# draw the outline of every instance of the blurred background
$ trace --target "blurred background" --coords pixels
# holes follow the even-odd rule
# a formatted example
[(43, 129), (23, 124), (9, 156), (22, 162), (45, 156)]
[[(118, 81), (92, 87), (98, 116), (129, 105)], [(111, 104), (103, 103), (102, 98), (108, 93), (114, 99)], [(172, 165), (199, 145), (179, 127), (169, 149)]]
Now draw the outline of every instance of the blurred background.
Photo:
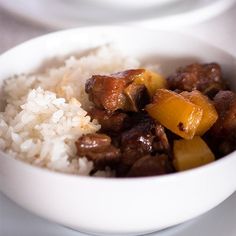
[[(34, 37), (58, 30), (67, 28), (109, 24), (126, 24), (148, 28), (155, 30), (167, 30), (178, 31), (192, 35), (218, 47), (223, 49), (236, 56), (236, 5), (235, 0), (49, 0), (0, 0), (0, 54), (16, 45)], [(81, 236), (85, 234), (75, 232), (44, 220), (27, 212), (16, 205), (0, 193), (0, 235), (7, 236), (28, 236), (37, 235), (56, 236), (60, 235)], [(225, 202), (213, 210), (203, 216), (177, 227), (153, 234), (151, 236), (193, 236), (206, 235), (223, 236), (236, 236), (236, 227), (235, 223), (236, 215), (236, 193)]]
[(129, 24), (154, 29), (183, 31), (182, 32), (193, 35), (219, 47), (224, 48), (230, 52), (236, 53), (236, 48), (234, 44), (236, 32), (235, 22), (236, 18), (236, 7), (235, 0), (49, 0), (33, 0), (29, 1), (25, 0), (0, 0), (0, 53), (26, 40), (52, 31), (74, 27), (82, 27), (95, 25), (112, 24)]

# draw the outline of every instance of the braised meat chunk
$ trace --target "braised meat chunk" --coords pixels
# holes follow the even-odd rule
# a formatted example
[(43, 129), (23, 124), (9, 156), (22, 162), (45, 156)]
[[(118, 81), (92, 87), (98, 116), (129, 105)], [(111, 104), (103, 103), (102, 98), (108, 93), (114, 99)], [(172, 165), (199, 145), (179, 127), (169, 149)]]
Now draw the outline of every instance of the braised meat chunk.
[(153, 152), (153, 148), (152, 144), (155, 136), (154, 137), (153, 130), (155, 129), (155, 125), (154, 121), (150, 119), (148, 121), (146, 118), (146, 120), (142, 122), (142, 121), (137, 125), (121, 134), (121, 142), (122, 158), (122, 162), (127, 165), (131, 165), (137, 160), (143, 156), (145, 155)]
[(92, 108), (88, 113), (91, 117), (92, 119), (96, 119), (99, 123), (101, 126), (101, 131), (108, 132), (108, 133), (113, 132), (118, 133), (116, 132), (120, 132), (125, 129), (126, 126), (129, 118), (127, 114), (123, 112), (119, 111), (117, 111), (113, 113), (108, 113), (104, 110), (96, 108)]
[(234, 92), (230, 91), (219, 91), (214, 98), (214, 104), (219, 116), (219, 117), (212, 129), (212, 132), (214, 132), (214, 135), (219, 136), (226, 138), (229, 136), (236, 136), (235, 130), (236, 132), (236, 95)]
[(173, 171), (172, 167), (167, 155), (163, 154), (162, 155), (158, 155), (154, 156), (148, 155), (143, 157), (136, 161), (129, 171), (127, 175), (129, 177), (140, 177), (149, 176), (160, 175), (170, 173)]
[(154, 140), (153, 145), (154, 150), (160, 153), (170, 153), (170, 146), (165, 130), (163, 126), (157, 122), (155, 122), (155, 136)]
[(220, 141), (219, 145), (220, 151), (224, 155), (229, 153), (236, 149), (236, 140), (235, 142), (236, 136), (236, 95), (234, 92), (230, 91), (219, 91), (214, 98), (214, 104), (218, 113), (219, 117), (217, 121), (212, 128), (210, 132), (211, 136), (219, 142)]
[(201, 64), (195, 63), (196, 64), (191, 64), (185, 67), (180, 67), (182, 68), (177, 69), (176, 73), (171, 76), (167, 78), (167, 81), (169, 89), (173, 90), (188, 91), (198, 90), (202, 92), (204, 94), (211, 96), (215, 95), (217, 92), (225, 88), (226, 87), (224, 82), (222, 79), (222, 75), (220, 66), (216, 63), (205, 64)]
[(145, 155), (158, 152), (164, 153), (168, 152), (169, 145), (163, 126), (162, 126), (144, 113), (135, 118), (139, 118), (139, 122), (130, 129), (126, 131), (121, 134), (121, 145), (122, 155), (121, 159), (122, 163), (127, 164), (125, 165), (130, 165), (134, 164), (137, 160)]
[(125, 88), (124, 93), (126, 96), (127, 100), (125, 110), (129, 111), (133, 111), (137, 112), (143, 108), (147, 103), (148, 105), (149, 99), (148, 92), (145, 86), (140, 84), (131, 83), (130, 85), (129, 85)]
[(107, 166), (109, 166), (113, 167), (119, 162), (120, 156), (120, 150), (111, 144), (111, 138), (104, 134), (100, 134), (97, 133), (93, 134), (87, 134), (82, 136), (78, 139), (76, 143), (77, 151), (78, 156), (84, 156), (89, 160), (93, 161), (96, 169), (103, 169)]
[(123, 109), (125, 106), (126, 99), (124, 94), (123, 93), (124, 90), (126, 86), (126, 81), (123, 79), (118, 79), (114, 77), (110, 76), (93, 75), (87, 82), (86, 85), (86, 91), (89, 95), (89, 99), (93, 102), (96, 107), (112, 112), (119, 109)]
[(134, 80), (134, 79), (143, 74), (144, 69), (138, 69), (134, 70), (129, 70), (112, 74), (108, 76), (104, 75), (94, 75), (87, 81), (86, 85), (85, 90), (89, 95), (89, 99), (93, 102), (96, 107), (103, 109), (111, 113), (119, 109), (130, 111), (137, 111), (143, 107), (148, 101), (148, 93), (146, 87), (143, 85), (134, 84), (136, 85), (131, 84)]

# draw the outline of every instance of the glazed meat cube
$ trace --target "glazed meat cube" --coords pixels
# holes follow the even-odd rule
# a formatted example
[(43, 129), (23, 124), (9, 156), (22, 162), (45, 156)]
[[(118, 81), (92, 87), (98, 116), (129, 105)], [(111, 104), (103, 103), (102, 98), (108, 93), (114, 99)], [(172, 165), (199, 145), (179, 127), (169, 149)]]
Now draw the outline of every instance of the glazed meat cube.
[(107, 111), (96, 108), (92, 108), (88, 113), (92, 118), (98, 120), (98, 121), (101, 126), (101, 130), (103, 131), (114, 132), (118, 132), (122, 131), (125, 127), (126, 126), (126, 122), (128, 119), (128, 115), (125, 113), (117, 111), (111, 114), (106, 112)]
[(155, 135), (156, 137), (154, 138), (153, 147), (155, 150), (156, 151), (162, 153), (162, 152), (167, 153), (169, 154), (170, 150), (170, 147), (168, 139), (163, 126), (157, 122), (155, 122)]
[(145, 85), (129, 86), (135, 78), (139, 75), (143, 73), (144, 69), (137, 69), (135, 70), (129, 70), (112, 74), (108, 76), (102, 75), (94, 75), (87, 81), (86, 85), (85, 90), (89, 95), (89, 99), (94, 103), (96, 107), (104, 109), (108, 112), (112, 113), (113, 112), (119, 109), (130, 111), (136, 111), (141, 108), (145, 96), (147, 99), (148, 95)]
[(149, 176), (160, 175), (170, 173), (173, 171), (170, 161), (168, 160), (168, 156), (164, 154), (160, 155), (153, 156), (149, 155), (143, 157), (136, 161), (129, 171), (127, 175), (129, 177), (140, 177)]
[(175, 74), (167, 78), (167, 82), (169, 89), (174, 90), (190, 91), (197, 90), (201, 91), (204, 94), (211, 96), (215, 95), (219, 90), (225, 89), (225, 85), (222, 79), (222, 75), (220, 66), (219, 65), (215, 63), (205, 64), (199, 64), (195, 63), (178, 69)]
[(111, 138), (104, 134), (100, 134), (96, 133), (94, 134), (87, 134), (82, 136), (78, 139), (76, 143), (77, 151), (77, 155), (81, 157), (85, 156), (87, 159), (93, 161), (95, 168), (99, 169), (103, 169), (107, 166), (111, 166), (112, 167), (118, 163), (120, 158), (120, 150), (112, 145), (111, 142)]
[(111, 76), (108, 76), (94, 75), (87, 81), (86, 86), (86, 91), (89, 95), (89, 99), (93, 102), (96, 107), (104, 109), (108, 111), (113, 112), (116, 110), (124, 108), (126, 100), (125, 96), (123, 93), (124, 89), (126, 86), (126, 81), (123, 79), (118, 79)]
[(111, 138), (108, 136), (104, 134), (101, 134), (95, 133), (93, 134), (89, 134), (83, 135), (78, 139), (76, 143), (77, 147), (78, 154), (81, 156), (85, 156), (87, 152), (96, 152), (102, 151), (111, 144)]
[[(123, 133), (121, 137), (121, 141), (122, 159), (121, 158), (122, 163), (126, 164), (127, 165), (131, 165), (137, 160), (143, 156), (152, 152), (153, 150), (152, 144), (154, 137), (155, 136), (150, 133), (150, 129), (148, 132), (144, 132), (141, 128), (140, 126), (137, 126)], [(143, 128), (146, 129), (144, 126)]]
[(140, 119), (139, 123), (135, 125), (130, 129), (126, 131), (121, 134), (121, 147), (122, 153), (121, 162), (126, 165), (131, 165), (135, 162), (140, 158), (147, 154), (150, 154), (156, 152), (166, 152), (169, 147), (168, 141), (163, 127), (159, 124), (158, 124), (151, 118), (144, 114)]
[(131, 84), (126, 87), (124, 91), (124, 93), (126, 96), (127, 100), (126, 105), (124, 108), (124, 110), (137, 112), (142, 109), (145, 105), (149, 103), (150, 100), (149, 97), (147, 90), (145, 86), (140, 84), (131, 83)]
[(214, 98), (214, 104), (218, 113), (219, 117), (215, 124), (213, 126), (210, 131), (210, 134), (213, 139), (215, 143), (214, 147), (215, 146), (219, 147), (219, 150), (222, 155), (225, 155), (235, 150), (236, 148), (236, 140), (235, 142), (236, 136), (236, 95), (234, 92), (230, 91), (220, 91)]
[(212, 132), (218, 137), (225, 137), (223, 138), (231, 137), (235, 135), (236, 137), (236, 95), (234, 92), (230, 91), (220, 91), (214, 98), (214, 104), (218, 113), (219, 117), (217, 121), (213, 127), (212, 128), (211, 132)]

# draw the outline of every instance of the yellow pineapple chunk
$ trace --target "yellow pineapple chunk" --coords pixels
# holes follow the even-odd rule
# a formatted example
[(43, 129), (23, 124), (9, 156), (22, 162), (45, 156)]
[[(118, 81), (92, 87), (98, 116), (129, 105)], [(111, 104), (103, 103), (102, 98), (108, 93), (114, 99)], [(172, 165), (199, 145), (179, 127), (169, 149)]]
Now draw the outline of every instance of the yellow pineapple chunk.
[(196, 132), (202, 118), (203, 110), (198, 106), (192, 103), (186, 99), (182, 96), (172, 91), (165, 89), (157, 89), (153, 99), (153, 103), (146, 105), (146, 110), (149, 115), (161, 123), (161, 124), (174, 133), (186, 139), (192, 139)]
[(200, 136), (196, 136), (191, 140), (176, 140), (174, 141), (173, 150), (174, 155), (173, 164), (176, 170), (179, 171), (190, 169), (204, 165), (214, 161), (215, 160), (215, 156), (207, 145)]
[(201, 136), (215, 123), (218, 118), (218, 115), (216, 110), (214, 106), (207, 96), (204, 95), (200, 92), (196, 90), (195, 91), (189, 92), (182, 92), (181, 95), (185, 98), (186, 98), (191, 102), (201, 107), (203, 111), (203, 114), (202, 119), (197, 129), (196, 134), (197, 135)]
[(161, 88), (165, 88), (166, 86), (166, 81), (164, 77), (162, 76), (161, 75), (149, 70), (143, 69), (143, 70), (142, 74), (141, 74), (135, 78), (134, 83), (139, 84), (144, 84), (147, 89), (150, 96), (153, 96), (155, 93), (157, 89)]

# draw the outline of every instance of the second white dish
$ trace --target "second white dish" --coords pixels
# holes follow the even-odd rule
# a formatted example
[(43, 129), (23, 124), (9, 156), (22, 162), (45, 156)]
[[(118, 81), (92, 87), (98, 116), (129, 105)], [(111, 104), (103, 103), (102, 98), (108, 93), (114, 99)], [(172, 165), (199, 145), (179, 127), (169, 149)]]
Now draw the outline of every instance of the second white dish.
[(175, 28), (181, 26), (188, 25), (200, 22), (215, 16), (227, 9), (236, 1), (234, 0), (184, 0), (172, 2), (169, 4), (156, 5), (150, 8), (127, 8), (117, 9), (113, 4), (107, 5), (94, 2), (80, 0), (74, 1), (53, 0), (49, 1), (43, 0), (35, 0), (31, 1), (21, 0), (14, 0), (10, 1), (0, 0), (0, 6), (13, 13), (34, 22), (36, 22), (56, 29), (95, 25), (130, 23), (144, 26), (148, 28), (160, 29)]

